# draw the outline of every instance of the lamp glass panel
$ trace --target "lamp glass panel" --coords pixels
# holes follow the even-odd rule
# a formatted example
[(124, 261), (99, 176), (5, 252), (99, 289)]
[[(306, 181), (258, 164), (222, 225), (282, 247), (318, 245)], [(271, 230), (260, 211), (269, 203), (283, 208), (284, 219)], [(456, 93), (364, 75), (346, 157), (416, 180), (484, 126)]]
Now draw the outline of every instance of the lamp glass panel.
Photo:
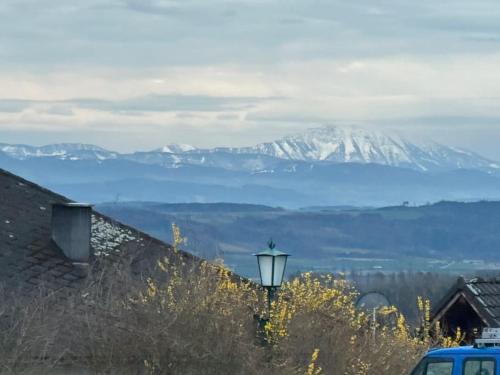
[(282, 256), (276, 256), (274, 260), (274, 275), (273, 286), (277, 287), (281, 286), (282, 281), (286, 264), (287, 258), (287, 256), (286, 256), (280, 255)]
[(273, 286), (272, 283), (272, 277), (273, 257), (271, 256), (265, 255), (261, 255), (259, 256), (258, 257), (258, 263), (260, 272), (261, 280), (261, 285), (264, 286)]

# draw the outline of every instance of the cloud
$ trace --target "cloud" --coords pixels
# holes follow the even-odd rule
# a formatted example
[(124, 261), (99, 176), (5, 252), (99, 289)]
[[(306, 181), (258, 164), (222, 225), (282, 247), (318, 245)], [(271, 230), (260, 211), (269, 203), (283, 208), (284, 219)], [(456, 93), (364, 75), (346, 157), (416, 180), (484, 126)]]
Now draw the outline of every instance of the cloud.
[[(228, 63), (253, 64), (307, 60), (313, 58), (365, 58), (399, 53), (417, 55), (448, 53), (459, 53), (466, 51), (487, 52), (496, 46), (496, 39), (500, 36), (496, 1), (463, 1), (459, 7), (448, 1), (437, 2), (430, 0), (416, 2), (384, 1), (375, 6), (368, 0), (349, 2), (340, 0), (318, 1), (312, 6), (306, 2), (295, 2), (292, 7), (287, 0), (266, 1), (188, 0), (180, 1), (158, 0), (91, 0), (83, 2), (75, 0), (33, 1), (5, 0), (2, 4), (0, 65), (15, 68), (51, 71), (71, 66), (157, 67), (162, 66), (220, 64)], [(483, 38), (480, 44), (473, 38)]]
[(25, 109), (29, 107), (30, 103), (30, 102), (25, 100), (7, 99), (3, 99), (5, 100), (0, 100), (0, 112), (13, 113), (21, 112)]
[[(298, 131), (317, 123), (347, 123), (380, 124), (440, 135), (444, 129), (470, 134), (471, 129), (482, 128), (478, 137), (456, 136), (457, 142), (491, 146), (492, 133), (499, 135), (500, 57), (498, 53), (500, 7), (495, 0), (427, 1), (412, 2), (395, 0), (373, 1), (318, 0), (313, 3), (282, 0), (66, 0), (4, 0), (0, 4), (0, 126), (2, 134), (49, 132), (55, 141), (72, 137), (75, 142), (87, 132), (86, 141), (91, 141), (93, 133), (113, 135), (125, 144), (121, 148), (133, 148), (137, 142), (155, 147), (160, 143), (181, 141), (204, 146), (224, 144), (244, 145), (271, 139), (290, 131)], [(100, 143), (104, 137), (95, 135), (94, 141)]]
[(124, 6), (133, 11), (141, 12), (156, 15), (174, 15), (179, 14), (181, 7), (181, 3), (176, 1), (162, 0), (126, 0), (122, 2)]
[(49, 114), (61, 116), (69, 116), (69, 117), (74, 115), (74, 113), (70, 105), (64, 104), (55, 104), (46, 109), (46, 113)]
[(224, 111), (232, 111), (252, 108), (257, 104), (271, 98), (241, 97), (220, 97), (196, 95), (165, 95), (151, 94), (146, 96), (117, 101), (75, 99), (68, 102), (73, 104), (82, 108), (95, 109), (113, 112), (126, 111), (153, 112), (164, 112), (195, 111), (203, 112)]
[(56, 101), (7, 99), (0, 99), (0, 112), (21, 112), (29, 108), (47, 108), (46, 112), (49, 113), (63, 115), (68, 115), (72, 114), (71, 108), (77, 108), (109, 112), (121, 113), (146, 112), (182, 112), (187, 111), (210, 112), (217, 112), (243, 110), (249, 110), (253, 108), (258, 104), (270, 100), (280, 100), (280, 98), (238, 97), (220, 97), (197, 95), (165, 95), (152, 94), (144, 96), (132, 98), (124, 100), (110, 100), (90, 98), (79, 98)]

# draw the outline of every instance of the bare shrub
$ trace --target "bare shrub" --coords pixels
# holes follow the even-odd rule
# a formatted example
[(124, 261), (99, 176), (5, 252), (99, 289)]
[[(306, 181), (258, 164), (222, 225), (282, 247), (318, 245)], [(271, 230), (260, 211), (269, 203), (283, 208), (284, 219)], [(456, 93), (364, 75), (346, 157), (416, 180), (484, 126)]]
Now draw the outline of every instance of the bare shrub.
[(253, 307), (246, 298), (257, 296), (254, 289), (235, 282), (227, 271), (202, 262), (181, 273), (173, 272), (161, 283), (134, 277), (126, 265), (109, 264), (95, 273), (78, 292), (68, 295), (42, 293), (28, 298), (3, 296), (1, 313), (0, 372), (28, 371), (36, 366), (36, 373), (50, 371), (57, 366), (68, 365), (82, 366), (94, 371), (105, 372), (127, 368), (131, 373), (240, 374), (257, 374), (266, 372), (265, 350), (257, 344)]
[[(264, 294), (256, 285), (234, 276), (222, 266), (203, 262), (185, 264), (182, 256), (159, 259), (154, 271), (147, 277), (135, 274), (129, 264), (99, 263), (91, 270), (85, 284), (78, 291), (50, 293), (42, 287), (36, 295), (22, 297), (15, 293), (2, 293), (0, 313), (0, 373), (50, 373), (55, 368), (68, 365), (86, 368), (96, 373), (167, 374), (276, 374), (400, 375), (407, 373), (413, 364), (432, 343), (429, 327), (425, 325), (416, 336), (395, 309), (386, 312), (395, 315), (397, 323), (393, 326), (378, 325), (374, 334), (368, 318), (354, 307), (356, 293), (346, 281), (327, 277), (322, 280), (307, 274), (286, 283), (273, 303), (271, 313), (265, 328), (265, 344), (259, 339), (255, 316), (266, 316)], [(456, 340), (438, 337), (441, 344), (454, 345)], [(426, 323), (429, 308), (428, 303), (421, 302)]]

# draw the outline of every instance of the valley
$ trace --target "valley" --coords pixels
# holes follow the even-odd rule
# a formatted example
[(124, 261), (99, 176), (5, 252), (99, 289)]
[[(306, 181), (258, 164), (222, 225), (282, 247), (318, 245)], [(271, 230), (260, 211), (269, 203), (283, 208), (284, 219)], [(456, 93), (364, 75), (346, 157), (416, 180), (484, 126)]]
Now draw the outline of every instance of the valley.
[(428, 271), (448, 273), (452, 274), (496, 269), (500, 268), (500, 254), (494, 251), (500, 242), (500, 202), (484, 202), (468, 203), (446, 202), (416, 207), (399, 206), (379, 208), (330, 207), (298, 210), (239, 204), (167, 204), (150, 202), (103, 203), (96, 207), (99, 211), (143, 230), (163, 240), (170, 241), (170, 226), (174, 221), (188, 239), (185, 249), (205, 258), (223, 258), (227, 265), (239, 273), (252, 277), (256, 276), (255, 260), (252, 254), (265, 248), (267, 239), (272, 237), (281, 249), (292, 254), (288, 268), (290, 274), (306, 270), (321, 272), (349, 272), (353, 270), (367, 272)]

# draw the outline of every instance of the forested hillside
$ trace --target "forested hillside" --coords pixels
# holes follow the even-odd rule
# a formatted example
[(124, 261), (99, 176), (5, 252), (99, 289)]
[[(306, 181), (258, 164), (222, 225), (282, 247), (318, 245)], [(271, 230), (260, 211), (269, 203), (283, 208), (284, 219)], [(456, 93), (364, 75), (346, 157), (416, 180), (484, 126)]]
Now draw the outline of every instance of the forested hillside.
[(244, 274), (252, 276), (256, 270), (251, 254), (263, 247), (269, 238), (273, 237), (281, 248), (293, 255), (290, 264), (290, 272), (307, 269), (314, 269), (318, 271), (361, 270), (397, 271), (402, 269), (459, 272), (495, 268), (500, 261), (500, 231), (500, 202), (484, 202), (471, 203), (441, 202), (436, 204), (417, 207), (404, 206), (380, 208), (319, 208), (299, 210), (289, 210), (262, 206), (219, 204), (204, 205), (200, 204), (187, 205), (148, 203), (117, 203), (98, 205), (99, 210), (168, 241), (170, 222), (176, 222), (189, 239), (187, 249), (206, 257), (223, 257), (229, 265)]

